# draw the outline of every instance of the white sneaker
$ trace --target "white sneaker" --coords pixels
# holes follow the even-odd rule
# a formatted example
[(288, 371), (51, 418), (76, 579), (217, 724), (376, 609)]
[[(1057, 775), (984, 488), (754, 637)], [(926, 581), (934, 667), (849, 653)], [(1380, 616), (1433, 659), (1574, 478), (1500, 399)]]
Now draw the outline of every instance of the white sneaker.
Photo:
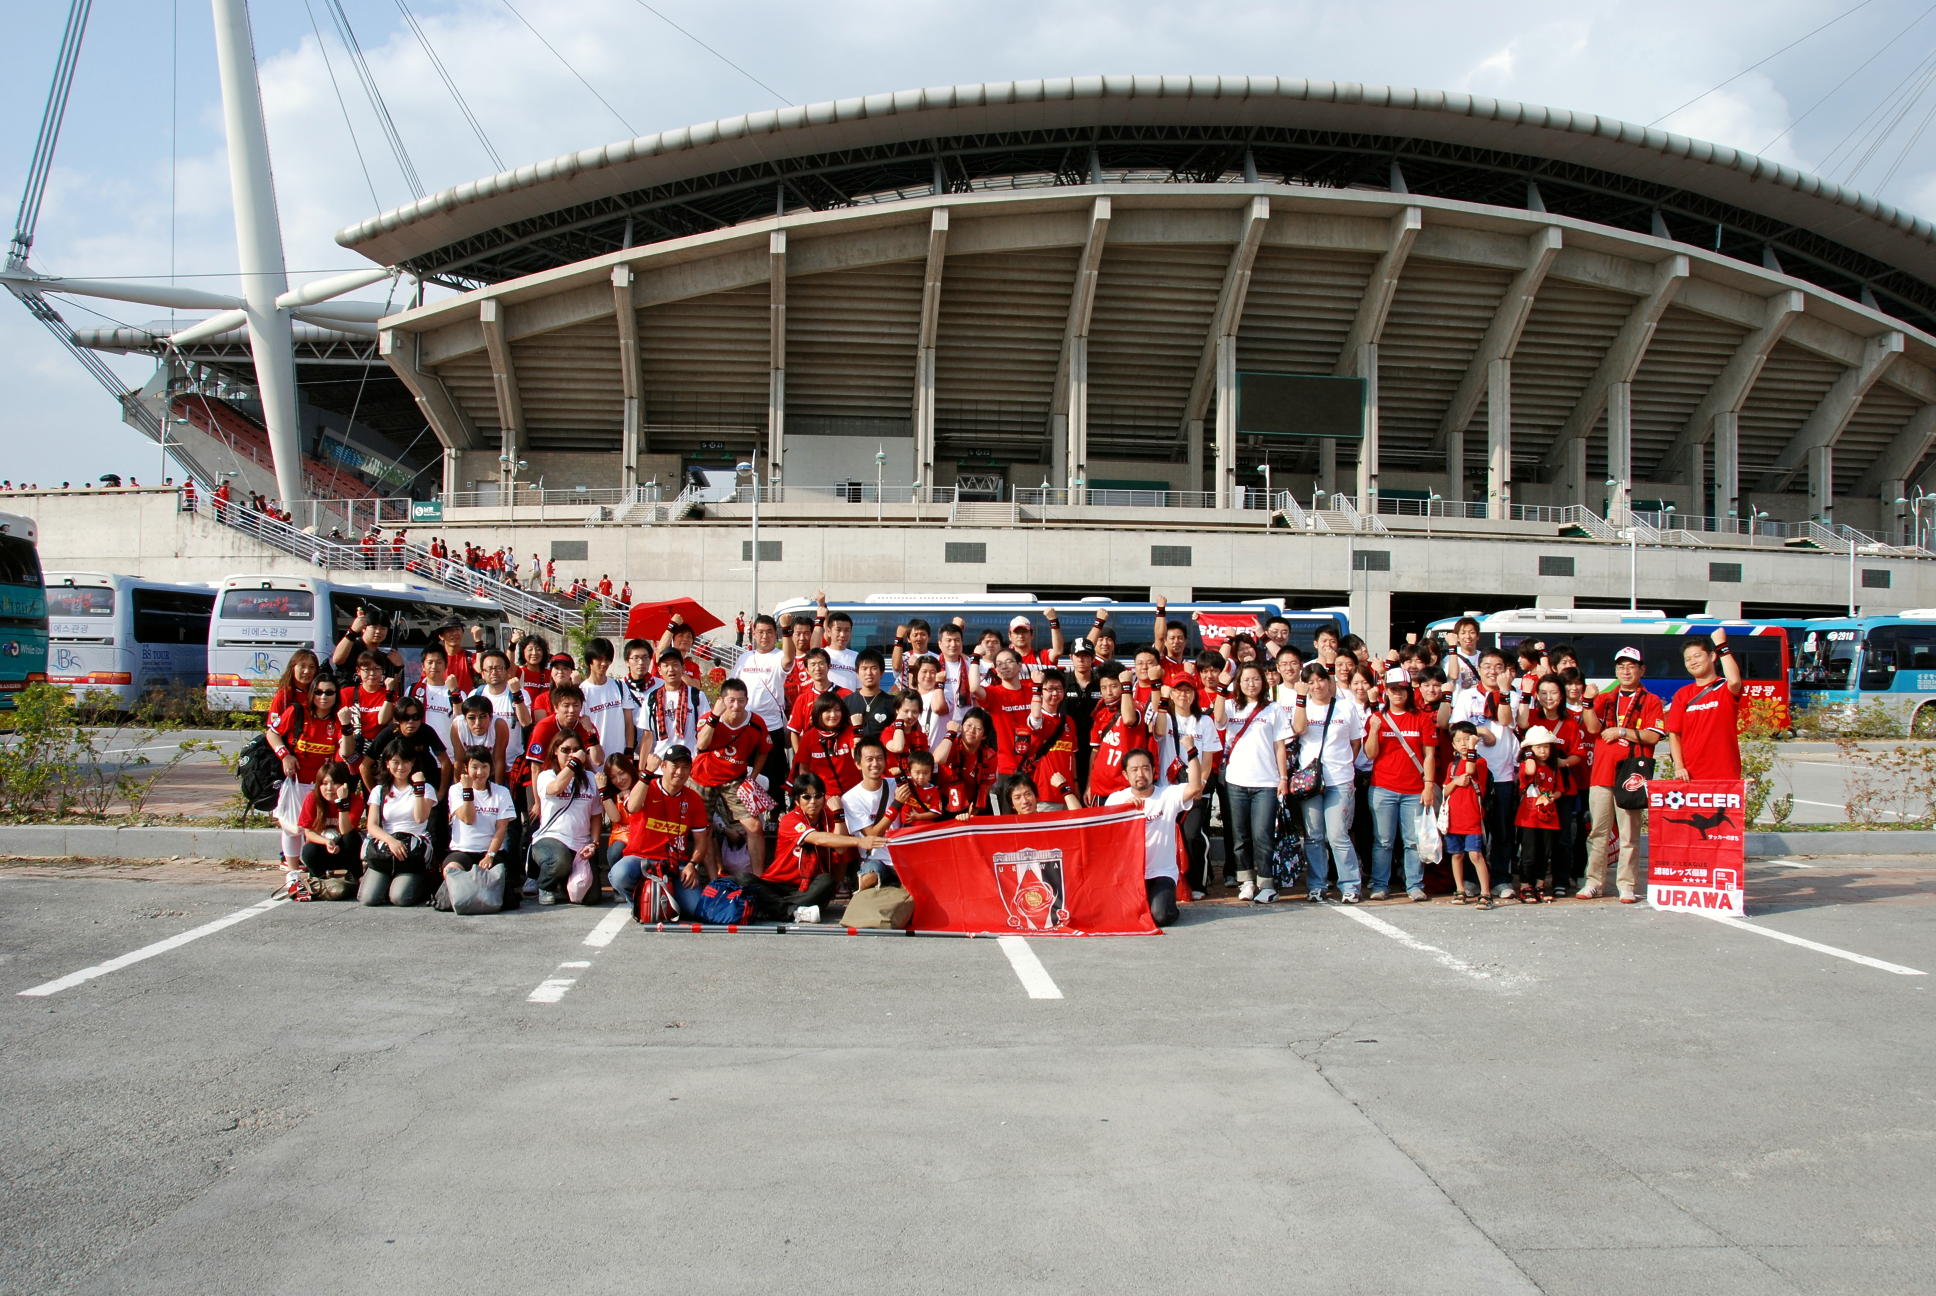
[(1190, 894), (1192, 901), (1200, 901), (1205, 899), (1206, 892), (1193, 889)]
[(1240, 901), (1249, 901), (1254, 900), (1257, 894), (1257, 889), (1254, 880), (1243, 880), (1240, 885), (1237, 897)]
[(809, 905), (796, 908), (793, 917), (794, 922), (800, 924), (816, 924), (820, 922), (821, 912), (818, 906)]
[(1277, 899), (1277, 893), (1274, 887), (1267, 885), (1257, 889), (1253, 901), (1258, 904), (1271, 904)]

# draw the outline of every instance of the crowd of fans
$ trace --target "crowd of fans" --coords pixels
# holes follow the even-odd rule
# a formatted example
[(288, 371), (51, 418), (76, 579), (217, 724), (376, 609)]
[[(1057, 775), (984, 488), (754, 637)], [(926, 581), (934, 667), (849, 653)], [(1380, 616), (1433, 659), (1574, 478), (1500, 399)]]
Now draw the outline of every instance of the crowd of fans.
[[(701, 887), (724, 872), (737, 876), (766, 919), (815, 923), (855, 889), (894, 879), (882, 838), (894, 826), (975, 815), (1024, 815), (1090, 805), (1136, 805), (1146, 817), (1146, 886), (1159, 924), (1219, 883), (1242, 900), (1269, 904), (1300, 876), (1307, 901), (1426, 900), (1434, 890), (1460, 904), (1537, 903), (1607, 894), (1610, 855), (1620, 900), (1635, 901), (1642, 816), (1614, 796), (1621, 765), (1667, 741), (1678, 773), (1696, 779), (1740, 778), (1736, 707), (1743, 679), (1722, 630), (1678, 647), (1692, 680), (1666, 707), (1642, 686), (1642, 652), (1621, 649), (1613, 687), (1594, 695), (1567, 645), (1527, 642), (1515, 654), (1480, 648), (1477, 622), (1464, 620), (1443, 644), (1418, 637), (1385, 652), (1327, 626), (1301, 645), (1281, 617), (1190, 656), (1190, 628), (1158, 601), (1154, 624), (1122, 625), (1104, 607), (1071, 638), (1051, 610), (1044, 645), (1025, 616), (1001, 630), (909, 620), (887, 644), (855, 645), (851, 620), (820, 598), (813, 615), (754, 617), (731, 678), (702, 680), (692, 629), (675, 618), (657, 642), (593, 639), (578, 658), (528, 634), (501, 651), (455, 622), (442, 628), (410, 680), (381, 620), (360, 614), (327, 663), (296, 652), (271, 700), (266, 734), (286, 773), (277, 810), (286, 865), (322, 879), (341, 873), (365, 904), (422, 904), (453, 871), (503, 864), (507, 906), (599, 901), (607, 885), (625, 903), (654, 878), (689, 912)], [(1443, 874), (1429, 874), (1419, 846), (1438, 836)], [(1223, 836), (1221, 877), (1213, 876), (1212, 830)]]

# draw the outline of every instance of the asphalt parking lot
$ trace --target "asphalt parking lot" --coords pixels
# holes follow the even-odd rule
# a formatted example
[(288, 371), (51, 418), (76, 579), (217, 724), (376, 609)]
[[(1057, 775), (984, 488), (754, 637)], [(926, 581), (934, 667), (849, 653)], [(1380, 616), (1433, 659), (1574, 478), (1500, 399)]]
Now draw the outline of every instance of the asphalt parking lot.
[(0, 1146), (0, 1290), (30, 1292), (1124, 1291), (1926, 1293), (1936, 1286), (1936, 1046), (1929, 975), (1936, 969), (1936, 868), (1927, 858), (1756, 862), (1749, 885), (1750, 929), (1602, 901), (1479, 911), (1449, 904), (1194, 906), (1166, 936), (1061, 941), (645, 932), (607, 908), (550, 908), (479, 918), (333, 904), (263, 905), (268, 875), (195, 866), (0, 869)]

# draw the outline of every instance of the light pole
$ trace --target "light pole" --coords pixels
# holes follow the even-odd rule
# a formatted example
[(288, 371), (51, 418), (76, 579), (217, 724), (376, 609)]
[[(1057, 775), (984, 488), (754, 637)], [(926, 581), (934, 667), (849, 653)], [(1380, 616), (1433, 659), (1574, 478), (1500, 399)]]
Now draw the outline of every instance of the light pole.
[(1856, 593), (1857, 577), (1857, 548), (1856, 533), (1853, 528), (1846, 528), (1849, 547), (1848, 591), (1848, 616), (1852, 618), (1857, 615), (1857, 597)]
[(1319, 501), (1327, 497), (1328, 493), (1322, 489), (1314, 488), (1312, 496), (1312, 500), (1311, 511), (1314, 513), (1318, 511), (1318, 507)]
[(756, 448), (751, 461), (742, 461), (736, 464), (736, 473), (750, 477), (752, 492), (751, 543), (752, 605), (756, 617), (760, 614), (759, 577), (760, 549), (759, 530), (761, 482), (757, 467), (758, 452)]
[(917, 524), (921, 522), (922, 482), (917, 478), (911, 482), (912, 502), (914, 506), (914, 518)]
[(1438, 502), (1442, 502), (1443, 498), (1436, 491), (1428, 492), (1424, 510), (1428, 543), (1430, 542), (1432, 535), (1431, 523), (1433, 514), (1433, 505)]
[(877, 446), (877, 452), (875, 458), (877, 473), (876, 499), (877, 505), (877, 523), (884, 519), (883, 491), (884, 485), (884, 471), (886, 460), (884, 448)]
[(1264, 481), (1264, 527), (1268, 530), (1271, 524), (1272, 511), (1271, 469), (1267, 460), (1259, 465), (1259, 469)]

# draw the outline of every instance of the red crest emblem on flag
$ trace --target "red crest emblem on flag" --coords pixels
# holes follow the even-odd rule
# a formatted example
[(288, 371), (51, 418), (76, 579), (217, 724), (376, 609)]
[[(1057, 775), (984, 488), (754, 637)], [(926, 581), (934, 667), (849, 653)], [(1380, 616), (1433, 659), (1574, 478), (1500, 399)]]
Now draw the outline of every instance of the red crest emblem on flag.
[(1008, 925), (1019, 930), (1046, 931), (1055, 929), (1069, 918), (1063, 891), (1063, 861), (1060, 849), (1043, 850), (1025, 848), (1017, 851), (994, 853), (992, 861), (998, 891), (1006, 911)]

